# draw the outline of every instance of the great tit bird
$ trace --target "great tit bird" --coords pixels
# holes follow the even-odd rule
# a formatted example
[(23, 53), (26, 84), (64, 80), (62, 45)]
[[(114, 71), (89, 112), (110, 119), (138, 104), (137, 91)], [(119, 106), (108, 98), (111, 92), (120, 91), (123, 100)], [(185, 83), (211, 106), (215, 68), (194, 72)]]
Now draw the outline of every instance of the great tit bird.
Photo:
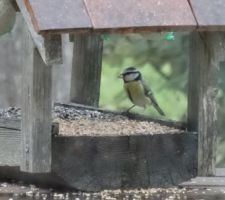
[(159, 106), (150, 88), (148, 88), (144, 81), (143, 81), (141, 72), (139, 71), (134, 67), (128, 67), (121, 73), (119, 77), (123, 79), (124, 83), (124, 88), (130, 100), (134, 105), (127, 110), (128, 111), (130, 111), (133, 107), (138, 106), (145, 108), (146, 108), (147, 105), (153, 105), (153, 107), (157, 110), (160, 115), (165, 116), (164, 112), (162, 110)]

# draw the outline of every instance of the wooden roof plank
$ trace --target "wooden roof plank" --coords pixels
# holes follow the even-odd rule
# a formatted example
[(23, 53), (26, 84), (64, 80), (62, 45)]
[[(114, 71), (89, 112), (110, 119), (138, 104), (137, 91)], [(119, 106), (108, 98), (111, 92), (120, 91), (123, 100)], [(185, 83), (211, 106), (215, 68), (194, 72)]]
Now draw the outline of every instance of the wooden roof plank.
[(212, 0), (190, 0), (190, 4), (192, 8), (195, 15), (196, 19), (198, 23), (198, 27), (201, 29), (210, 30), (225, 30), (225, 17), (224, 13), (225, 7), (225, 1), (223, 0), (218, 0), (214, 1)]
[(187, 0), (169, 0), (165, 1), (159, 0), (130, 0), (126, 1), (116, 0), (75, 0), (77, 1), (69, 0), (63, 0), (65, 1), (57, 0), (52, 1), (50, 0), (23, 0), (32, 19), (32, 22), (36, 30), (41, 33), (48, 32), (52, 33), (73, 32), (86, 30), (90, 31), (101, 31), (112, 32), (110, 31), (121, 32), (153, 31), (186, 30), (191, 30), (195, 29), (197, 25), (191, 9)]
[(79, 29), (92, 28), (92, 24), (88, 14), (84, 3), (83, 0), (53, 0), (55, 1), (49, 0), (24, 0), (26, 6), (32, 18), (32, 21), (35, 27), (35, 28), (38, 32), (45, 31), (54, 31), (66, 29)]
[(94, 29), (107, 29), (134, 28), (138, 28), (145, 27), (149, 29), (154, 29), (158, 30), (171, 28), (175, 30), (178, 29), (192, 29), (196, 26), (196, 22), (193, 15), (190, 7), (187, 0), (169, 0), (165, 1), (159, 0), (130, 0), (126, 1), (116, 0), (84, 0), (88, 11), (92, 21)]

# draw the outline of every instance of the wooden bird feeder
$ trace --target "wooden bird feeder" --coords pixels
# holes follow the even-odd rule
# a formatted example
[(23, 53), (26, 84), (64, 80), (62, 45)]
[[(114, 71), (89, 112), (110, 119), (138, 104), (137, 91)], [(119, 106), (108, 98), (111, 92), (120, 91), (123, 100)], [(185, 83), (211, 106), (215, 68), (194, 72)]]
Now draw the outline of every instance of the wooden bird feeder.
[[(68, 186), (77, 189), (94, 191), (109, 188), (123, 188), (178, 185), (196, 176), (203, 177), (213, 176), (218, 181), (217, 175), (224, 176), (224, 170), (215, 168), (217, 130), (216, 125), (217, 116), (216, 112), (217, 74), (219, 70), (220, 62), (225, 60), (224, 41), (225, 22), (224, 9), (224, 2), (220, 0), (215, 1), (209, 0), (131, 0), (127, 1), (115, 0), (53, 0), (18, 0), (12, 1), (0, 0), (0, 21), (4, 18), (4, 23), (0, 23), (0, 33), (4, 33), (11, 25), (14, 10), (10, 9), (6, 12), (1, 3), (18, 8), (24, 21), (23, 61), (22, 108), (22, 120), (1, 120), (0, 130), (0, 177), (17, 179), (48, 184)], [(70, 33), (70, 39), (74, 44), (74, 53), (71, 83), (71, 101), (87, 105), (98, 107), (103, 42), (101, 38), (101, 33), (120, 33), (139, 32), (141, 31), (151, 32), (166, 31), (190, 31), (190, 52), (187, 131), (175, 134), (164, 134), (129, 136), (74, 136), (70, 137), (52, 135), (52, 110), (51, 87), (52, 65), (62, 62), (61, 34)], [(89, 81), (84, 83), (87, 77)], [(172, 121), (167, 123), (172, 125)]]

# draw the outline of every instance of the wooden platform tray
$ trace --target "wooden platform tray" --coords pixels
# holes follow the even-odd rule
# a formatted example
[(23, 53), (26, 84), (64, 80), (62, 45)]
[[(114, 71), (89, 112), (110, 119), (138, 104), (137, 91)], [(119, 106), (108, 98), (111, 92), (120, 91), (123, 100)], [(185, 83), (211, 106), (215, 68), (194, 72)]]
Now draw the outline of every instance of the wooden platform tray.
[[(107, 135), (101, 134), (96, 136), (90, 135), (76, 135), (72, 136), (62, 135), (53, 135), (52, 140), (52, 172), (48, 174), (30, 174), (19, 172), (20, 160), (20, 124), (19, 120), (13, 120), (12, 126), (8, 119), (5, 127), (0, 124), (0, 162), (0, 179), (10, 179), (23, 180), (32, 183), (40, 183), (45, 185), (70, 187), (84, 191), (99, 191), (105, 189), (127, 189), (140, 187), (145, 188), (152, 186), (172, 186), (188, 180), (196, 176), (197, 170), (197, 134), (185, 132), (184, 130), (178, 130), (172, 133), (156, 134), (150, 134), (127, 135), (115, 134)], [(164, 122), (159, 120), (158, 123), (166, 124), (175, 126), (175, 122)], [(142, 116), (142, 120), (152, 120)], [(136, 115), (131, 115), (134, 120)], [(141, 117), (137, 115), (139, 121)], [(77, 109), (85, 109), (77, 107)]]

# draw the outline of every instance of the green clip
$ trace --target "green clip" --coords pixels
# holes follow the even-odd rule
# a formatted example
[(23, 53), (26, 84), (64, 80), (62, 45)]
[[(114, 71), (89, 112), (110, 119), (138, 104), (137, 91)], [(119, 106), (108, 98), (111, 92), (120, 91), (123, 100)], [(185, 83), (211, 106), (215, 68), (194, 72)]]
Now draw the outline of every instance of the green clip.
[(105, 41), (109, 40), (110, 37), (109, 34), (102, 34), (101, 36), (103, 40), (107, 40)]
[(175, 39), (174, 33), (172, 32), (168, 32), (164, 35), (164, 39), (168, 41), (171, 41)]

